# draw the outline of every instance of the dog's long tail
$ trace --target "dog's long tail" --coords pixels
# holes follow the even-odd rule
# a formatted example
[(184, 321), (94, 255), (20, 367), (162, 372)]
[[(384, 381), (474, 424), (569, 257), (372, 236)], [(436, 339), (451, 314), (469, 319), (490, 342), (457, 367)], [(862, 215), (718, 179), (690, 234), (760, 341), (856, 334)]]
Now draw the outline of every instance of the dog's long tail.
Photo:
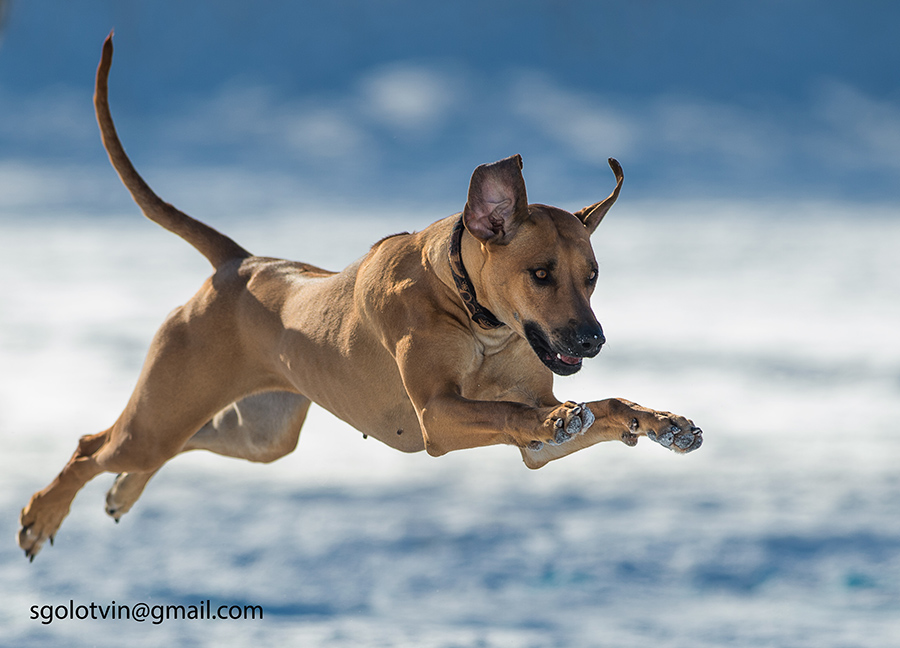
[(186, 240), (207, 258), (216, 269), (229, 260), (246, 258), (252, 255), (231, 239), (212, 228), (194, 219), (158, 197), (138, 173), (128, 157), (117, 135), (108, 103), (108, 78), (113, 54), (112, 31), (104, 42), (96, 77), (94, 105), (104, 147), (115, 170), (146, 217)]

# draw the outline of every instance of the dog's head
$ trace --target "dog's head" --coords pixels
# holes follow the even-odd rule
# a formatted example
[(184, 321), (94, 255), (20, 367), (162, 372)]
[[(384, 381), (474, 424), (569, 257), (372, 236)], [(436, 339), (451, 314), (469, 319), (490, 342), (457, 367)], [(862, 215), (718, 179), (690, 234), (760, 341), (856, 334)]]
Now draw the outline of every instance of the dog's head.
[(617, 198), (623, 181), (621, 166), (614, 159), (608, 160), (618, 181), (613, 193), (604, 200), (574, 213), (541, 204), (528, 204), (520, 156), (516, 155), (495, 163), (479, 166), (473, 173), (463, 217), (465, 227), (481, 245), (481, 258), (479, 296), (498, 317), (526, 340), (543, 363), (557, 375), (572, 375), (581, 368), (582, 359), (596, 356), (605, 342), (602, 329), (591, 308), (590, 301), (598, 276), (598, 269), (589, 237)]

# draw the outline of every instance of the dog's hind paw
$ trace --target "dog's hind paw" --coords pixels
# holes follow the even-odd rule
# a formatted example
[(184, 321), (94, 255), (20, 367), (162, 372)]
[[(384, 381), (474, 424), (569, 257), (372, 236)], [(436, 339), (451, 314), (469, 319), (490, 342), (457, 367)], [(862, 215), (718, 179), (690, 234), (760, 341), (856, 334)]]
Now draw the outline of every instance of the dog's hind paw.
[(33, 499), (20, 515), (20, 521), (21, 527), (17, 534), (17, 542), (20, 548), (25, 551), (25, 556), (32, 562), (47, 540), (53, 545), (56, 533), (67, 511), (60, 512), (56, 511), (50, 511), (42, 514), (40, 507), (34, 505), (40, 500)]
[(554, 411), (545, 424), (552, 426), (551, 436), (545, 441), (551, 445), (561, 445), (576, 436), (585, 432), (595, 422), (595, 416), (585, 403), (578, 404), (570, 401), (565, 403)]
[(107, 493), (105, 511), (117, 524), (125, 513), (129, 512), (139, 497), (153, 473), (126, 473), (117, 474), (112, 486)]

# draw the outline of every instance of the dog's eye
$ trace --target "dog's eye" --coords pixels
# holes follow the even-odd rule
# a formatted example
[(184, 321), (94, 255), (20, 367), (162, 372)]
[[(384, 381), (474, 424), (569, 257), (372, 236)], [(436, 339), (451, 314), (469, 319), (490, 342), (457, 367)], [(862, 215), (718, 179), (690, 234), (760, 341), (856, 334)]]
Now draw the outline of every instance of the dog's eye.
[(531, 271), (533, 277), (536, 283), (540, 285), (546, 285), (551, 283), (551, 277), (550, 273), (547, 269), (543, 268), (538, 268)]

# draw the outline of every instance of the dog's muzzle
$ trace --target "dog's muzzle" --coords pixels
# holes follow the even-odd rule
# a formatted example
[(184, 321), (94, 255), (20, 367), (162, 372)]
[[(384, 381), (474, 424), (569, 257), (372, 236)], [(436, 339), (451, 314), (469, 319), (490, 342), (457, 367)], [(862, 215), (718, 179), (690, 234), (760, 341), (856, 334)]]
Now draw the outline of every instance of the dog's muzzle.
[(563, 376), (572, 375), (581, 369), (583, 359), (595, 357), (600, 351), (606, 340), (599, 323), (587, 323), (570, 327), (558, 332), (553, 343), (536, 322), (525, 322), (524, 329), (526, 338), (539, 359), (555, 374)]

